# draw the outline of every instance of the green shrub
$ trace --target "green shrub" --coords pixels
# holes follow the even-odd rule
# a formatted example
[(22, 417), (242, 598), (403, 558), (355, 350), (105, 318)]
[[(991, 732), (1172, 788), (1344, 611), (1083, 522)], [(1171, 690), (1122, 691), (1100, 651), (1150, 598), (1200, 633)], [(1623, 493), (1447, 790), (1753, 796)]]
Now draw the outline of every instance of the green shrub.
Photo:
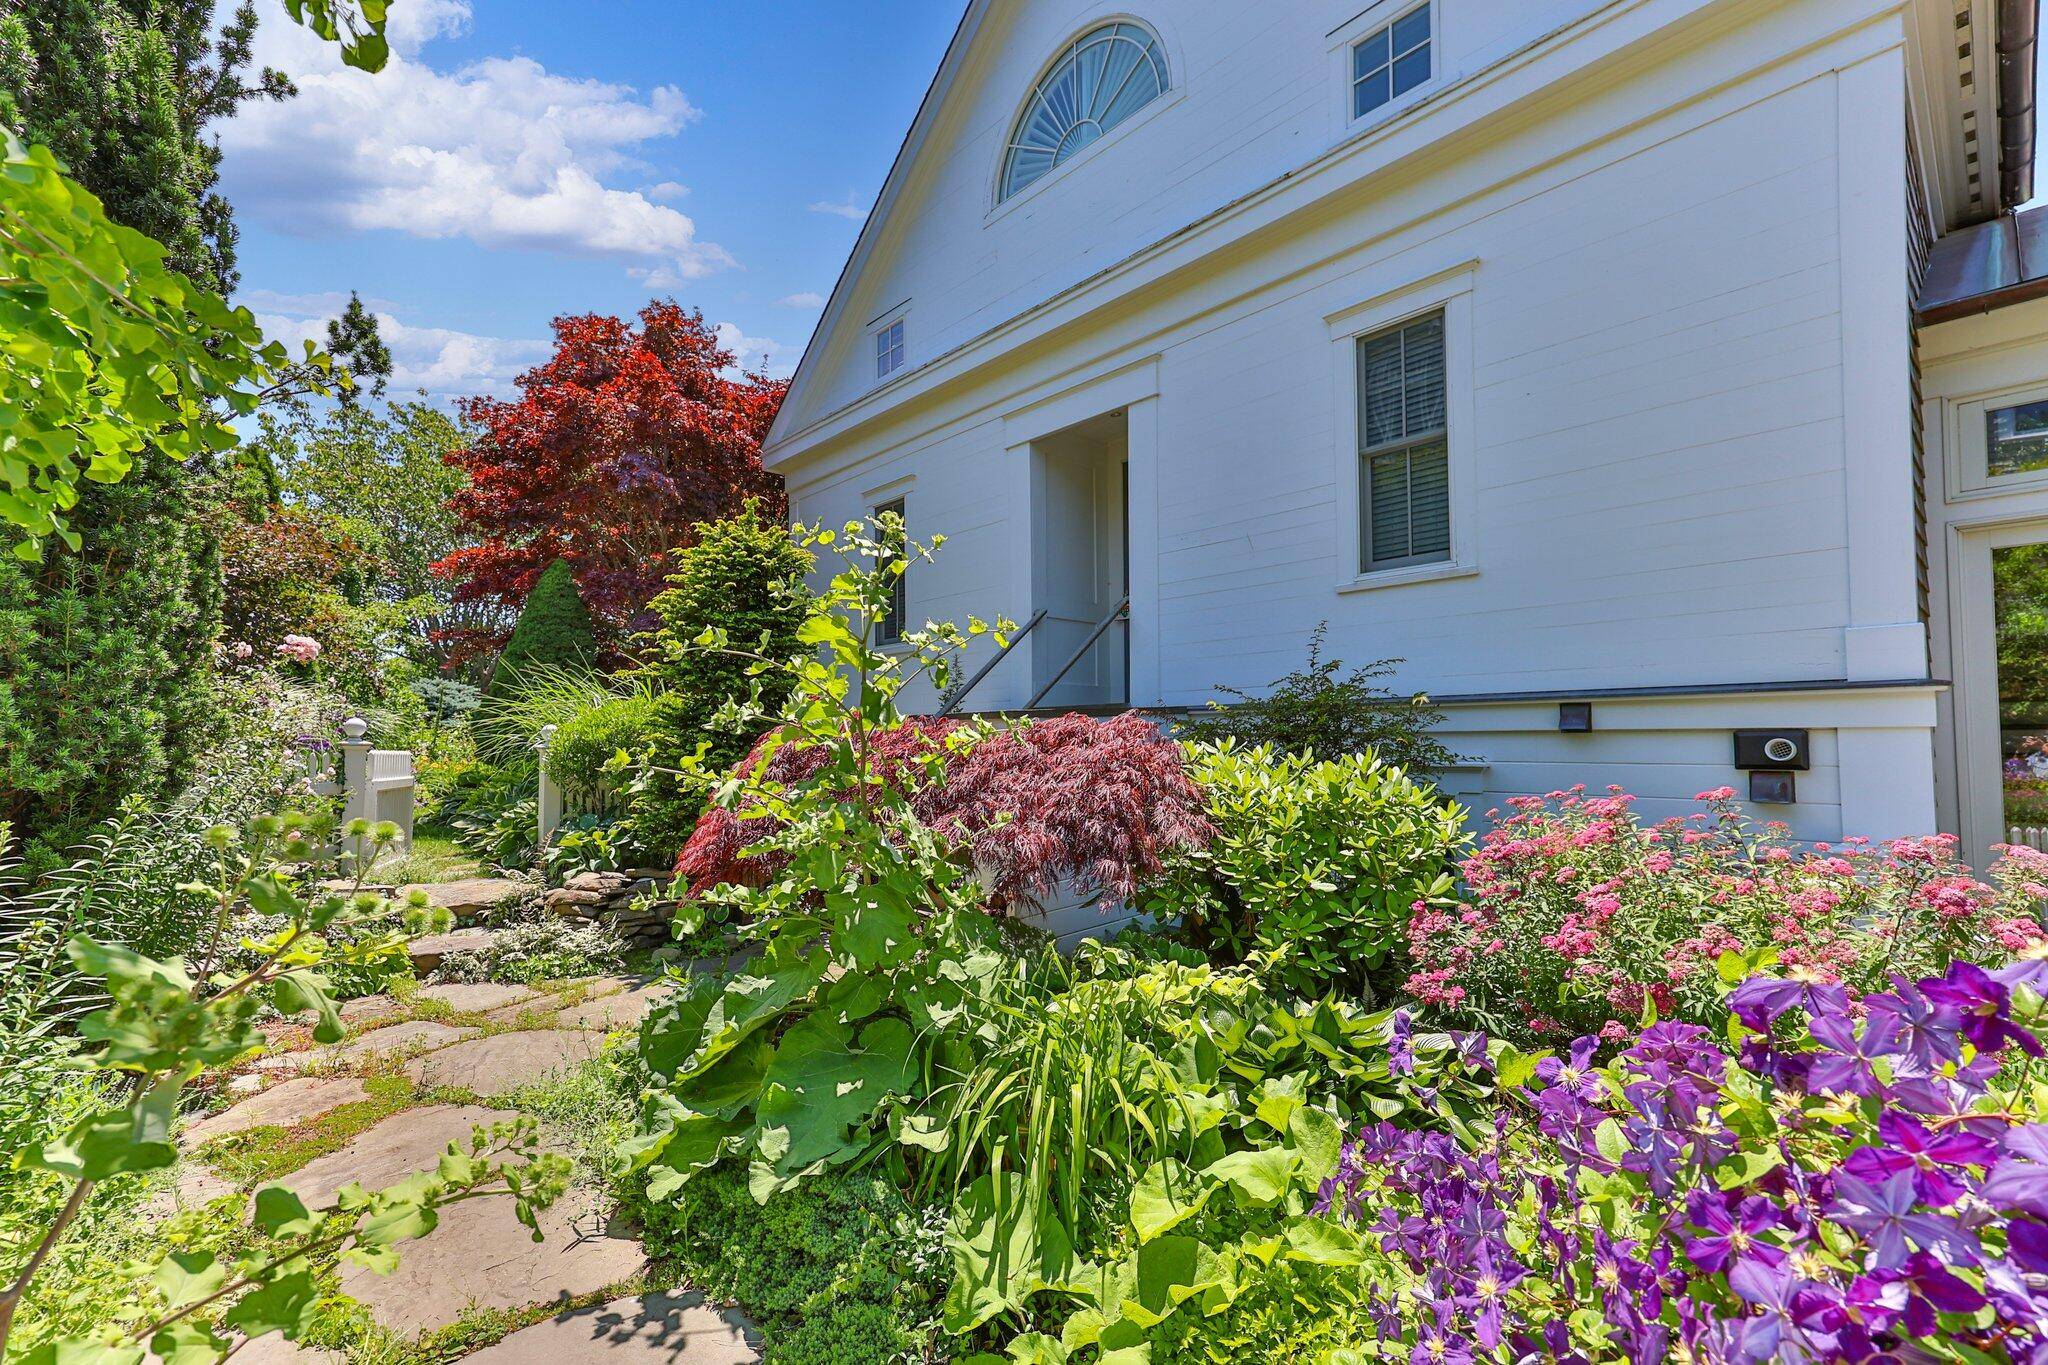
[(1466, 839), (1460, 810), (1375, 756), (1354, 754), (1327, 761), (1226, 743), (1189, 747), (1189, 764), (1216, 833), (1208, 848), (1173, 853), (1164, 876), (1141, 895), (1141, 907), (1165, 919), (1178, 914), (1183, 930), (1218, 962), (1257, 962), (1274, 982), (1311, 997), (1338, 987), (1371, 998), (1396, 984), (1395, 957), (1414, 903), (1443, 901), (1454, 888), (1449, 862)]
[(668, 1201), (640, 1203), (644, 1241), (653, 1255), (713, 1297), (736, 1302), (762, 1329), (768, 1365), (887, 1365), (904, 1358), (919, 1359), (944, 1291), (945, 1253), (939, 1239), (943, 1220), (920, 1216), (886, 1180), (860, 1175), (819, 1176), (761, 1206), (752, 1198), (745, 1169), (730, 1167), (699, 1176)]
[(643, 754), (656, 726), (658, 698), (638, 691), (628, 696), (614, 698), (587, 710), (559, 727), (548, 752), (549, 769), (556, 782), (568, 791), (594, 796), (612, 780), (604, 769), (622, 749), (637, 758)]
[(525, 672), (537, 666), (589, 670), (596, 664), (597, 652), (593, 623), (566, 562), (557, 560), (544, 571), (530, 592), (513, 631), (492, 673), (485, 697), (492, 701), (518, 692)]
[[(758, 504), (750, 503), (740, 515), (700, 526), (698, 543), (682, 553), (669, 587), (650, 604), (662, 625), (650, 636), (651, 656), (640, 675), (660, 688), (649, 731), (651, 764), (674, 770), (703, 743), (709, 745), (709, 767), (723, 772), (744, 758), (757, 736), (749, 732), (717, 729), (713, 719), (729, 700), (746, 698), (757, 682), (763, 690), (762, 708), (778, 710), (789, 695), (789, 676), (779, 671), (755, 675), (744, 660), (692, 648), (693, 643), (710, 627), (723, 628), (737, 647), (753, 648), (766, 635), (768, 657), (785, 658), (801, 652), (796, 633), (810, 610), (803, 583), (813, 560), (782, 525), (762, 518)], [(668, 862), (682, 849), (706, 803), (701, 789), (668, 773), (649, 773), (634, 801), (632, 814), (653, 856)]]
[(220, 610), (219, 559), (209, 526), (212, 501), (176, 461), (151, 451), (120, 485), (86, 484), (70, 521), (84, 539), (80, 550), (47, 555), (39, 565), (0, 555), (0, 819), (12, 822), (32, 877), (64, 863), (82, 840), (133, 796), (155, 804), (175, 796), (189, 776), (194, 755), (211, 742), (224, 715), (213, 708), (209, 681)]
[(1449, 767), (1459, 759), (1429, 733), (1444, 719), (1423, 693), (1403, 697), (1377, 684), (1392, 676), (1401, 659), (1380, 660), (1344, 674), (1342, 661), (1322, 658), (1327, 622), (1312, 631), (1305, 667), (1273, 682), (1266, 697), (1256, 697), (1228, 686), (1217, 689), (1234, 701), (1214, 705), (1209, 714), (1181, 726), (1186, 739), (1213, 743), (1232, 738), (1247, 746), (1268, 745), (1281, 751), (1331, 757), (1375, 751), (1387, 764), (1421, 774)]

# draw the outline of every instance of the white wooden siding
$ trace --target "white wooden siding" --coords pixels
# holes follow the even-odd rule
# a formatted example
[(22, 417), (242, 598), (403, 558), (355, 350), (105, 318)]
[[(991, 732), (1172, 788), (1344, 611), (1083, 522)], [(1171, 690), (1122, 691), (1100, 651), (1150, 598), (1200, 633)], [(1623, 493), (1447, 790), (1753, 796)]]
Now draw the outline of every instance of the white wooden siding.
[[(886, 399), (828, 415), (861, 391), (824, 352), (808, 409), (775, 453), (807, 518), (858, 517), (875, 489), (912, 476), (911, 534), (950, 537), (937, 565), (911, 575), (912, 619), (1028, 614), (1028, 529), (1006, 417), (1095, 377), (1144, 363), (1156, 368), (1157, 479), (1133, 479), (1134, 588), (1133, 640), (1151, 642), (1133, 675), (1158, 681), (1139, 703), (1201, 704), (1222, 684), (1254, 690), (1299, 665), (1310, 629), (1329, 620), (1331, 653), (1350, 661), (1405, 657), (1399, 684), (1446, 695), (1836, 680), (1849, 676), (1850, 543), (1912, 562), (1911, 524), (1851, 526), (1852, 486), (1909, 475), (1910, 451), (1847, 450), (1848, 316), (1908, 309), (1901, 272), (1847, 279), (1843, 258), (1899, 228), (1848, 215), (1837, 183), (1868, 159), (1861, 138), (1903, 148), (1905, 132), (1858, 103), (1904, 65), (1899, 24), (1862, 2), (1531, 4), (1459, 0), (1444, 9), (1444, 62), (1452, 78), (1517, 55), (1576, 15), (1598, 10), (1624, 60), (1580, 70), (1554, 58), (1578, 83), (1528, 96), (1520, 116), (1455, 128), (1459, 155), (1431, 154), (1419, 131), (1356, 182), (1205, 253), (1206, 225), (1096, 299), (1091, 276), (1330, 147), (1339, 138), (1321, 38), (1356, 12), (1352, 7), (1165, 0), (1150, 9), (1175, 56), (1180, 101), (1005, 212), (987, 215), (994, 148), (1037, 64), (1093, 10), (1063, 1), (1017, 5), (990, 42), (859, 291), (916, 301), (915, 372)], [(1329, 317), (1473, 261), (1470, 298), (1472, 410), (1452, 457), (1473, 462), (1473, 575), (1352, 592), (1357, 550), (1339, 537), (1339, 478), (1355, 454), (1355, 425), (1337, 414)], [(1501, 795), (1624, 774), (1679, 802), (1707, 785), (1690, 754), (1740, 709), (1647, 721), (1633, 751), (1576, 771), (1554, 735), (1487, 732), (1488, 791)], [(1841, 782), (1826, 768), (1803, 777), (1796, 823), (1810, 838), (1842, 834)], [(1932, 789), (1872, 809), (1870, 834), (1932, 826)], [(981, 684), (974, 707), (1015, 707), (1029, 696), (1028, 662), (1015, 659)], [(1908, 375), (1856, 373), (1857, 390), (1906, 411)], [(1841, 767), (1928, 745), (1916, 718)], [(1012, 335), (990, 329), (1056, 296)]]

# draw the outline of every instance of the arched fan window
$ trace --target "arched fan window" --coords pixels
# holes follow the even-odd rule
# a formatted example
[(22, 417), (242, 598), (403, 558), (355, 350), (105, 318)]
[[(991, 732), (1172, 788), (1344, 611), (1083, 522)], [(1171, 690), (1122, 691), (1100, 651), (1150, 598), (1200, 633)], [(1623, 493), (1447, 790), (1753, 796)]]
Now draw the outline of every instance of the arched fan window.
[(1139, 23), (1124, 21), (1105, 24), (1083, 35), (1064, 52), (1037, 86), (1011, 137), (1002, 176), (1001, 199), (1008, 198), (1026, 188), (1164, 94), (1171, 87), (1163, 47), (1151, 31)]

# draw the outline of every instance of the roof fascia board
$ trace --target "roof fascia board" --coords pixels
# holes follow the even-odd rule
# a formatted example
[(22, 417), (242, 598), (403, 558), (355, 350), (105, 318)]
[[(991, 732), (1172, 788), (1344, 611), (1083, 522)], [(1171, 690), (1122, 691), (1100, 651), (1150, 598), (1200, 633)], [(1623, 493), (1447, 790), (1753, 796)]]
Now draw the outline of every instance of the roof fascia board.
[(765, 444), (772, 449), (784, 435), (785, 415), (796, 410), (809, 386), (809, 378), (846, 313), (858, 279), (873, 256), (908, 179), (984, 21), (998, 0), (970, 0), (937, 72), (924, 97), (850, 255), (839, 276), (800, 362)]

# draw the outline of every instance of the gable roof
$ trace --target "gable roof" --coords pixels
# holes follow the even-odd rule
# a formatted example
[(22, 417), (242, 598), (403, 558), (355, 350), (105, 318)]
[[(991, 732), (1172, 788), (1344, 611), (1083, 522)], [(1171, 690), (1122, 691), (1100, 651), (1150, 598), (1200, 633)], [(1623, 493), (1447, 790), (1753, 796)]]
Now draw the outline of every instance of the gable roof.
[(828, 342), (843, 319), (858, 278), (874, 254), (883, 230), (908, 180), (912, 168), (957, 79), (976, 36), (998, 0), (969, 0), (967, 7), (847, 261), (835, 283), (825, 309), (807, 345), (763, 449), (772, 463), (776, 448), (787, 435), (793, 412), (800, 410)]

